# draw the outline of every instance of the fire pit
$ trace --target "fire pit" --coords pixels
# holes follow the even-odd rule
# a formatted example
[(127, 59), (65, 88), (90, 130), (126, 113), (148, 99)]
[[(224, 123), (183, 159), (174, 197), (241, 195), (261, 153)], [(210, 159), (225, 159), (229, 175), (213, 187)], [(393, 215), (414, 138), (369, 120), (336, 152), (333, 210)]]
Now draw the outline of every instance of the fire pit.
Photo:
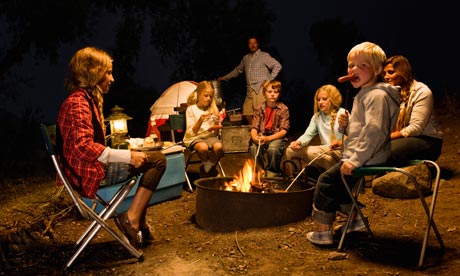
[(302, 184), (295, 182), (286, 192), (286, 188), (291, 185), (291, 181), (280, 178), (267, 178), (263, 180), (264, 186), (254, 192), (244, 192), (228, 190), (227, 183), (232, 182), (233, 177), (212, 177), (208, 178), (202, 178), (195, 181), (196, 191), (196, 212), (195, 216), (197, 224), (202, 228), (208, 231), (219, 232), (226, 232), (251, 228), (256, 228), (286, 224), (304, 219), (311, 214), (314, 187), (307, 184)]

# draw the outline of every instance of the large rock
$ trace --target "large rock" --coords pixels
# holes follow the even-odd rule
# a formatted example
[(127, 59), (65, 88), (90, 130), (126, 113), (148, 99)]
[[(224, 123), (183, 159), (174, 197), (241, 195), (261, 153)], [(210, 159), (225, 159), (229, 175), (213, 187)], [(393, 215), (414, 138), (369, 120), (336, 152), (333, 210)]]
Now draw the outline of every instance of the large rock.
[[(418, 198), (418, 193), (412, 180), (407, 176), (399, 172), (391, 172), (372, 180), (372, 189), (374, 194), (389, 198), (398, 198), (403, 199)], [(401, 168), (414, 175), (421, 188), (422, 191), (425, 196), (431, 193), (431, 172), (425, 164), (420, 164)]]

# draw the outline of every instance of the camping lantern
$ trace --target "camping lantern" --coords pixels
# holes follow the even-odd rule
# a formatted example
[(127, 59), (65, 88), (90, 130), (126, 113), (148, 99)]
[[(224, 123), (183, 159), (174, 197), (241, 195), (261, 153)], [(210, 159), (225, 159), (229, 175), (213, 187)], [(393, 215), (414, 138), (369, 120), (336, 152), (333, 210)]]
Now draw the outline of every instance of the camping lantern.
[(122, 146), (127, 144), (125, 140), (128, 132), (127, 121), (133, 118), (123, 113), (124, 109), (116, 105), (111, 110), (112, 114), (105, 120), (110, 122), (111, 139), (112, 147), (115, 148), (126, 148)]

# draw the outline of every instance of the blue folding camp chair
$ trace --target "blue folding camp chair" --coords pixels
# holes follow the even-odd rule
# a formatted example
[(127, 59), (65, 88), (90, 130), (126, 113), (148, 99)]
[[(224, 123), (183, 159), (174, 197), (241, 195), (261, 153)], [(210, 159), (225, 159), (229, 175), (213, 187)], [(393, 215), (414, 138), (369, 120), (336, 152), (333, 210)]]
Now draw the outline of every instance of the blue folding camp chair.
[(116, 211), (118, 207), (125, 199), (131, 190), (140, 180), (142, 175), (135, 176), (121, 183), (116, 184), (121, 186), (111, 199), (107, 202), (97, 196), (97, 200), (105, 207), (97, 214), (90, 206), (86, 205), (79, 194), (72, 187), (58, 161), (58, 156), (49, 134), (47, 128), (44, 124), (41, 124), (40, 129), (45, 142), (46, 149), (51, 157), (54, 166), (57, 172), (58, 176), (62, 181), (66, 190), (71, 198), (76, 208), (82, 216), (93, 220), (89, 227), (87, 229), (80, 237), (74, 246), (78, 249), (77, 250), (67, 263), (65, 269), (69, 268), (102, 227), (119, 242), (135, 257), (142, 261), (143, 259), (143, 254), (132, 246), (124, 234), (113, 230), (107, 222), (108, 219), (112, 218), (116, 218)]

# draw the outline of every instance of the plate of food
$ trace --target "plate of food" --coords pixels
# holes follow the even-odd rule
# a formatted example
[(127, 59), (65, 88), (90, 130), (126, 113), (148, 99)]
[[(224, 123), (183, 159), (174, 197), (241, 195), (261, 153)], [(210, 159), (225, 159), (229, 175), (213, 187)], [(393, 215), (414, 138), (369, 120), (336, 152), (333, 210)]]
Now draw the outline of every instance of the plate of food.
[(163, 142), (157, 142), (155, 143), (144, 143), (142, 147), (134, 148), (132, 148), (132, 150), (137, 151), (155, 151), (162, 150), (163, 148)]

